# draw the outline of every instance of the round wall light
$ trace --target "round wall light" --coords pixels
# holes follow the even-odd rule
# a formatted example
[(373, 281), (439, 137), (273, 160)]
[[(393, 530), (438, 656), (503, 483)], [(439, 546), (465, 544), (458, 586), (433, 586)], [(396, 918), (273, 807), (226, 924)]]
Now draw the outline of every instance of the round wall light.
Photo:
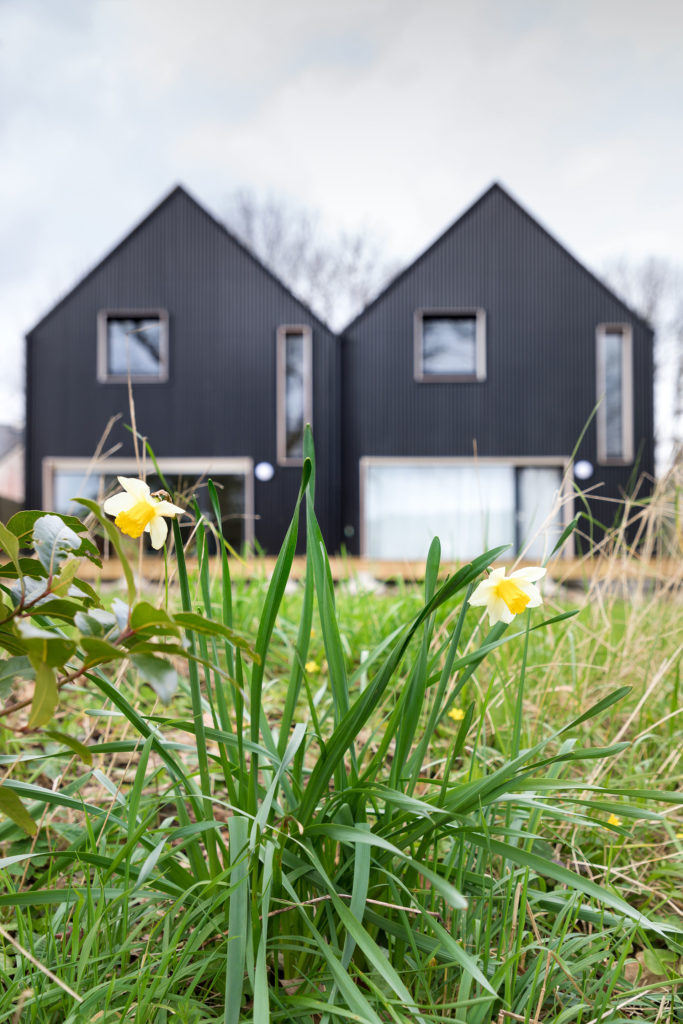
[(268, 482), (274, 477), (274, 466), (268, 462), (260, 462), (255, 467), (254, 472), (256, 479), (262, 482)]
[(587, 480), (593, 475), (594, 469), (592, 463), (586, 460), (578, 460), (574, 466), (574, 475), (577, 480)]

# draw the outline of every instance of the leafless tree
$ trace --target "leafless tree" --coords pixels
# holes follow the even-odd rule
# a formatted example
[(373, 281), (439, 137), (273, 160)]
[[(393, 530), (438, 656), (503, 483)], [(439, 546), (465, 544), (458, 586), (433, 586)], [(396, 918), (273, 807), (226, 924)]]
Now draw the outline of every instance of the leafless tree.
[(605, 277), (613, 289), (641, 316), (648, 321), (655, 331), (655, 354), (656, 394), (670, 410), (670, 422), (659, 424), (658, 446), (661, 460), (667, 464), (683, 442), (683, 270), (671, 261), (660, 257), (650, 256), (641, 260), (634, 260), (623, 257), (610, 261), (604, 268)]
[(378, 241), (370, 230), (330, 232), (318, 211), (296, 205), (288, 200), (260, 196), (252, 190), (240, 189), (229, 197), (225, 214), (226, 224), (297, 296), (334, 329), (338, 330), (363, 309), (399, 267), (381, 256)]

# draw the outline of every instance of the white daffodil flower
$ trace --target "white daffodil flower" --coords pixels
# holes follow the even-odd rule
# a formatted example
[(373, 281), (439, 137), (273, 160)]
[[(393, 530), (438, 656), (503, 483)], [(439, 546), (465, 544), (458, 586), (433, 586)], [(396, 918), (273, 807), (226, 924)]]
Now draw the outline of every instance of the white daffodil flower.
[(149, 486), (142, 480), (118, 476), (118, 480), (124, 490), (107, 499), (103, 506), (104, 512), (115, 517), (115, 525), (125, 534), (133, 538), (139, 538), (143, 532), (149, 532), (153, 549), (160, 549), (165, 542), (169, 529), (164, 517), (172, 518), (185, 514), (184, 510), (168, 501), (152, 496)]
[(546, 574), (546, 569), (539, 567), (522, 568), (511, 573), (509, 577), (505, 576), (505, 569), (501, 567), (492, 571), (489, 577), (479, 584), (470, 598), (470, 606), (486, 606), (491, 626), (500, 621), (510, 623), (515, 616), (526, 609), (540, 606), (542, 602), (541, 594), (534, 584)]

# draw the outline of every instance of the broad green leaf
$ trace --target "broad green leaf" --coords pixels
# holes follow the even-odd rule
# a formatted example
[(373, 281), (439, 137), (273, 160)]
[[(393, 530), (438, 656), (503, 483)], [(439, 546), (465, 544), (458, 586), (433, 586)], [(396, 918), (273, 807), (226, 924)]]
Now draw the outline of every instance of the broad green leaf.
[(80, 547), (81, 540), (73, 530), (63, 522), (59, 516), (52, 514), (47, 514), (36, 520), (33, 532), (33, 545), (37, 555), (43, 565), (50, 573), (55, 572), (64, 560)]
[(170, 663), (161, 658), (148, 654), (131, 655), (131, 661), (141, 676), (154, 690), (164, 703), (168, 703), (177, 689), (178, 679), (176, 671)]
[[(97, 547), (88, 536), (86, 527), (82, 520), (75, 516), (55, 514), (70, 530), (79, 535), (79, 546), (73, 553), (78, 557), (85, 556), (96, 565), (101, 566), (101, 559)], [(25, 510), (17, 513), (8, 521), (7, 528), (18, 538), (20, 547), (31, 547), (31, 538), (36, 521), (45, 516), (46, 512), (37, 510)]]
[(99, 637), (85, 636), (81, 638), (80, 645), (86, 656), (85, 660), (89, 668), (96, 664), (114, 660), (120, 660), (128, 657), (128, 652), (125, 648), (118, 647), (106, 640)]
[(6, 553), (19, 572), (19, 543), (16, 537), (5, 525), (0, 522), (0, 546)]
[(58, 693), (54, 669), (46, 664), (33, 662), (36, 670), (34, 693), (31, 706), (31, 710), (28, 724), (30, 728), (39, 728), (51, 720), (58, 704)]
[(23, 573), (21, 578), (15, 581), (10, 590), (12, 597), (16, 604), (30, 605), (34, 607), (39, 607), (54, 599), (48, 589), (47, 578), (34, 578)]
[[(31, 558), (25, 557), (18, 560), (19, 575), (25, 578), (30, 576), (41, 578), (47, 578), (48, 573), (37, 558)], [(16, 580), (17, 576), (17, 567), (8, 563), (0, 566), (0, 578)]]
[(20, 828), (30, 836), (36, 835), (37, 830), (37, 825), (31, 817), (18, 795), (3, 784), (0, 787), (0, 812), (12, 821)]
[(56, 730), (45, 730), (43, 734), (58, 742), (62, 743), (70, 749), (79, 757), (81, 761), (89, 765), (92, 765), (92, 753), (88, 747), (71, 736)]
[(17, 624), (17, 628), (24, 653), (28, 654), (34, 667), (41, 663), (53, 667), (62, 667), (75, 651), (76, 647), (75, 642), (41, 628), (28, 621), (22, 621)]
[(130, 624), (132, 629), (139, 630), (149, 626), (157, 625), (172, 626), (173, 622), (169, 616), (163, 609), (157, 608), (148, 602), (144, 601), (140, 601), (134, 607), (131, 614)]
[(90, 610), (86, 613), (80, 611), (75, 614), (74, 619), (74, 625), (78, 628), (82, 635), (102, 638), (113, 630), (118, 634), (118, 624), (116, 616), (112, 613), (104, 610), (95, 608)]
[(26, 680), (34, 679), (35, 672), (27, 656), (14, 656), (0, 662), (0, 699), (4, 699), (10, 692), (15, 679), (20, 678)]
[(58, 578), (52, 582), (52, 593), (59, 595), (65, 595), (69, 594), (74, 579), (79, 568), (80, 562), (78, 558), (72, 558), (62, 564)]

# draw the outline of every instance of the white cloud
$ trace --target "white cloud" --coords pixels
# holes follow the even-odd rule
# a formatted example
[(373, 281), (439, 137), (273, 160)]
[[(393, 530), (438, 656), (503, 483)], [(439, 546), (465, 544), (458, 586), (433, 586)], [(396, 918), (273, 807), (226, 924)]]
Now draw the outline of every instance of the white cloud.
[(682, 234), (671, 227), (682, 214), (683, 133), (679, 130), (683, 85), (679, 53), (683, 8), (661, 0), (645, 5), (629, 0), (553, 0), (428, 0), (418, 5), (406, 0), (350, 0), (346, 3), (215, 0), (61, 0), (6, 0), (2, 7), (0, 223), (6, 248), (0, 258), (0, 357), (9, 370), (0, 383), (0, 408), (6, 409), (18, 376), (21, 333), (91, 264), (101, 257), (177, 180), (184, 181), (219, 214), (228, 192), (241, 184), (283, 194), (322, 208), (328, 221), (352, 228), (367, 220), (384, 231), (395, 257), (409, 259), (434, 238), (494, 179), (500, 180), (582, 259), (597, 267), (609, 254), (657, 252), (683, 261)]

